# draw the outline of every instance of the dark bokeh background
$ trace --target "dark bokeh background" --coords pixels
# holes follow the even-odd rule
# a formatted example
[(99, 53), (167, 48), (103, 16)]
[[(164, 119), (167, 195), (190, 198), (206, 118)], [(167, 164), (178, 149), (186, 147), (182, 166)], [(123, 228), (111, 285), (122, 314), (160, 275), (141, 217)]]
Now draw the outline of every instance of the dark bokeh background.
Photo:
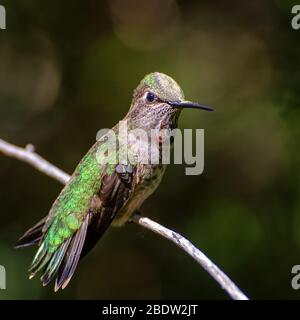
[[(300, 108), (300, 32), (291, 28), (291, 7), (298, 1), (180, 1), (164, 0), (58, 1), (17, 0), (1, 2), (7, 9), (7, 30), (0, 32), (0, 137), (18, 145), (34, 144), (38, 153), (70, 173), (95, 140), (98, 129), (112, 126), (125, 115), (131, 101), (132, 91), (147, 72), (160, 71), (173, 76), (182, 86), (187, 97), (215, 107), (216, 113), (182, 112), (180, 128), (205, 128), (205, 172), (200, 176), (185, 176), (183, 164), (170, 166), (159, 189), (143, 206), (144, 214), (186, 235), (234, 279), (251, 298), (300, 298), (300, 292), (291, 289), (291, 267), (300, 263), (300, 175), (299, 170)], [(52, 286), (43, 288), (37, 279), (29, 281), (26, 273), (36, 248), (13, 250), (16, 239), (28, 228), (46, 214), (61, 188), (60, 184), (20, 162), (0, 155), (0, 188), (1, 210), (0, 239), (0, 262), (7, 270), (7, 291), (0, 290), (0, 299), (77, 298), (178, 298), (223, 299), (227, 297), (214, 281), (189, 257), (169, 242), (133, 224), (120, 229), (110, 229), (87, 258), (81, 262), (69, 288), (54, 295)]]

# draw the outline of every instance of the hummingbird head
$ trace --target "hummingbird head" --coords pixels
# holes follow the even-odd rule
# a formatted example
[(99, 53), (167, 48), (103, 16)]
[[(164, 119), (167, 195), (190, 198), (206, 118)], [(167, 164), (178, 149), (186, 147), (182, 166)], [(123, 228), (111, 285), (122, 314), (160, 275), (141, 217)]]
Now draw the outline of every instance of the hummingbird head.
[(177, 120), (180, 113), (183, 108), (189, 109), (193, 108), (205, 110), (209, 111), (213, 111), (213, 109), (209, 107), (201, 105), (195, 102), (185, 100), (183, 91), (176, 81), (167, 75), (159, 72), (155, 72), (149, 74), (144, 77), (136, 89), (135, 89), (131, 106), (127, 116), (140, 127), (161, 128), (170, 127), (176, 125)]

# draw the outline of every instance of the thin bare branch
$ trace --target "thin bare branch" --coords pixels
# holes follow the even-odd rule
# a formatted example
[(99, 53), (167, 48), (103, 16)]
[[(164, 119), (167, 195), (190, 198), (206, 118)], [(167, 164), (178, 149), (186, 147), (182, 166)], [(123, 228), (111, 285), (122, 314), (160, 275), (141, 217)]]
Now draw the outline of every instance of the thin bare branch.
[(0, 140), (0, 152), (7, 156), (15, 158), (28, 164), (32, 166), (39, 171), (60, 182), (63, 184), (66, 184), (70, 178), (70, 176), (44, 159), (34, 152), (34, 148), (33, 145), (28, 144), (25, 148), (21, 148), (11, 144), (1, 139)]
[[(179, 234), (153, 221), (146, 217), (142, 217), (140, 214), (136, 214), (131, 218), (135, 223), (158, 234), (174, 243), (199, 263), (220, 285), (228, 294), (233, 300), (249, 300), (243, 293), (227, 275), (218, 267), (201, 251), (197, 248), (188, 240)], [(0, 139), (0, 152), (9, 157), (15, 158), (19, 160), (27, 163), (39, 171), (65, 185), (69, 181), (70, 177), (69, 175), (53, 165), (34, 152), (34, 148), (31, 144), (24, 148), (18, 147)]]
[(248, 300), (248, 299), (226, 274), (218, 267), (201, 251), (196, 247), (188, 240), (182, 236), (178, 233), (163, 226), (153, 221), (146, 217), (143, 217), (139, 214), (134, 214), (132, 218), (133, 221), (141, 226), (154, 232), (169, 240), (177, 245), (181, 249), (189, 255), (201, 265), (221, 286), (225, 290), (226, 290), (230, 297), (235, 300)]

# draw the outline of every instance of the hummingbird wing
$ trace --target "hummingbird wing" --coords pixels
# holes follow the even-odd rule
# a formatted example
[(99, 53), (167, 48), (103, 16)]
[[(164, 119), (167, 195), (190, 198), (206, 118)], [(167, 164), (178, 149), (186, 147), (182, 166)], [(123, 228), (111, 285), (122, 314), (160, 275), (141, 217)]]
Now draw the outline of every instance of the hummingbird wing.
[(32, 278), (38, 271), (44, 269), (41, 280), (45, 286), (56, 276), (56, 281), (55, 290), (66, 287), (74, 273), (80, 257), (84, 255), (90, 250), (105, 231), (121, 207), (125, 204), (129, 197), (133, 184), (134, 171), (132, 167), (117, 165), (101, 165), (97, 160), (96, 154), (98, 149), (101, 145), (97, 142), (82, 160), (76, 169), (69, 182), (64, 188), (54, 203), (44, 223), (42, 221), (28, 231), (20, 240), (19, 245), (24, 246), (33, 244), (39, 240), (40, 246), (29, 269)]
[[(121, 173), (117, 171), (124, 165), (118, 165), (112, 174), (104, 174), (101, 187), (99, 193), (99, 199), (101, 202), (101, 208), (95, 211), (91, 210), (88, 215), (88, 220), (89, 220), (83, 245), (80, 248), (80, 250), (76, 249), (76, 256), (72, 259), (66, 255), (58, 271), (58, 275), (56, 279), (55, 290), (56, 291), (60, 288), (65, 288), (69, 282), (76, 268), (79, 259), (86, 255), (101, 237), (111, 223), (118, 212), (126, 203), (132, 190), (133, 170), (129, 169), (127, 173)], [(123, 172), (131, 166), (124, 166)]]
[(83, 258), (98, 241), (119, 211), (127, 202), (131, 193), (133, 192), (135, 184), (134, 178), (136, 173), (136, 168), (134, 168), (130, 165), (122, 165), (120, 164), (115, 167), (113, 174), (103, 176), (102, 183), (98, 196), (101, 202), (101, 208), (97, 213), (90, 216), (90, 221), (85, 243), (80, 258)]

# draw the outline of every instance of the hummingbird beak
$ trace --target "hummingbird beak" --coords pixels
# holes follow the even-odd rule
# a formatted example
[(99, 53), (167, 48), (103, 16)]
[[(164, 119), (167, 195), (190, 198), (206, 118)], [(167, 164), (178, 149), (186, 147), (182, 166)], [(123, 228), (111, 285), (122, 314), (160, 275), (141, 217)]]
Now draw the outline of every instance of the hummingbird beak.
[(214, 111), (214, 109), (208, 106), (202, 105), (195, 102), (187, 101), (167, 101), (165, 102), (172, 106), (178, 108), (191, 108), (200, 109), (208, 111)]

